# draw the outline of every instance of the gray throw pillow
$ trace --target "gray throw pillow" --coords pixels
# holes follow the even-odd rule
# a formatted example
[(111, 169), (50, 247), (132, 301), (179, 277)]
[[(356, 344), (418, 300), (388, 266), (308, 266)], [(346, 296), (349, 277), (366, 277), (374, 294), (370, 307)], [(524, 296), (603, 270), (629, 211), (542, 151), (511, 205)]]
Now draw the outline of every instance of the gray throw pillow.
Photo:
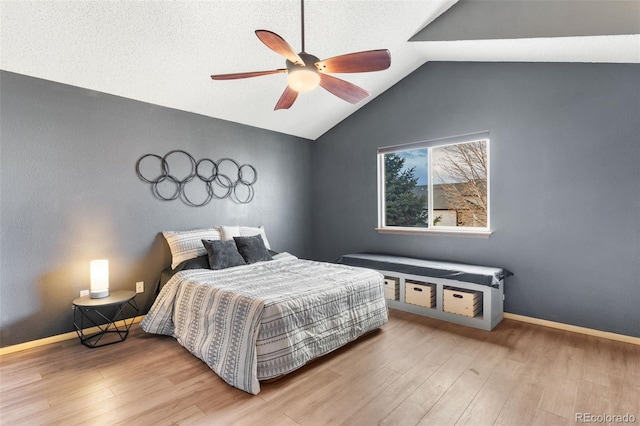
[(233, 237), (238, 251), (246, 263), (249, 264), (261, 261), (268, 261), (273, 260), (267, 249), (261, 236), (262, 235), (258, 235), (246, 237)]
[(245, 261), (238, 251), (235, 244), (232, 240), (225, 241), (221, 240), (201, 240), (207, 251), (210, 270), (218, 270), (236, 266), (244, 265)]

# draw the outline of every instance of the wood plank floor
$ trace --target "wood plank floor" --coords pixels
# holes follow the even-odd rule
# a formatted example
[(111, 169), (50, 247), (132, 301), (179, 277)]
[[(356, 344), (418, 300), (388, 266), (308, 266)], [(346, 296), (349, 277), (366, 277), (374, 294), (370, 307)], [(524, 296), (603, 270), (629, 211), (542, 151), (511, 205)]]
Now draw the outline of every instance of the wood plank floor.
[(326, 356), (276, 382), (263, 384), (259, 396), (253, 396), (224, 384), (203, 362), (191, 355), (172, 338), (145, 334), (135, 325), (126, 342), (90, 350), (73, 340), (0, 356), (0, 425), (45, 424), (138, 425), (190, 424), (203, 425), (428, 425), (566, 425), (575, 423), (576, 413), (631, 415), (640, 423), (640, 346), (577, 334), (506, 319), (491, 333), (397, 311), (391, 309), (389, 322), (380, 330)]

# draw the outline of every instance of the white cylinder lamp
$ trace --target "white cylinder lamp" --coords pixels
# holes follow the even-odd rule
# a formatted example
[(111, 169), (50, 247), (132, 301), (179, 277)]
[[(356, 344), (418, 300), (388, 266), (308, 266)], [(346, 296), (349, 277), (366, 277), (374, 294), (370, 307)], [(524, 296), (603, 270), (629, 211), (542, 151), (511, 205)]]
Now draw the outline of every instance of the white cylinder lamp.
[(91, 287), (90, 294), (90, 298), (95, 299), (104, 298), (109, 296), (109, 267), (108, 260), (104, 259), (100, 260), (94, 260), (90, 262), (90, 276), (91, 280), (90, 287)]

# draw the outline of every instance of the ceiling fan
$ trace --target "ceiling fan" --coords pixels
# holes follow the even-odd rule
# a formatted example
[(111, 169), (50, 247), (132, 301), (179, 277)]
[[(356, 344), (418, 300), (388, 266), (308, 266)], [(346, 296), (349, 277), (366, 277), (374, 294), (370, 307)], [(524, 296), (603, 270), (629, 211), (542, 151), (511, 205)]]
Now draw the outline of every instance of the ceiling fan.
[(272, 70), (237, 73), (211, 75), (212, 80), (229, 80), (247, 78), (280, 73), (288, 73), (288, 85), (275, 106), (275, 110), (291, 108), (296, 99), (299, 92), (308, 91), (320, 86), (334, 95), (354, 105), (370, 95), (366, 90), (344, 80), (329, 75), (326, 73), (353, 73), (379, 71), (390, 67), (390, 52), (386, 49), (370, 50), (341, 55), (322, 60), (315, 56), (305, 52), (304, 35), (304, 0), (301, 0), (302, 52), (296, 53), (293, 49), (284, 39), (275, 33), (267, 30), (255, 30), (257, 37), (268, 47), (275, 52), (286, 58), (286, 68)]

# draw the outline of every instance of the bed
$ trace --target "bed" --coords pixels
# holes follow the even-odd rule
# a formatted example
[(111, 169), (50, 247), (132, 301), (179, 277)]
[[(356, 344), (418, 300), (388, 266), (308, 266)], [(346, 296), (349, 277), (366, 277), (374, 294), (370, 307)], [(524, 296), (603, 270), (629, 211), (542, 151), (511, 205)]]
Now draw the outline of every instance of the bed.
[(266, 260), (215, 270), (198, 267), (200, 257), (190, 259), (195, 269), (174, 269), (141, 324), (142, 329), (147, 332), (172, 336), (191, 353), (202, 360), (227, 383), (252, 394), (260, 392), (260, 382), (280, 377), (297, 369), (312, 360), (330, 352), (385, 324), (388, 320), (386, 300), (384, 296), (384, 277), (376, 271), (364, 268), (299, 259), (288, 253), (279, 253)]

